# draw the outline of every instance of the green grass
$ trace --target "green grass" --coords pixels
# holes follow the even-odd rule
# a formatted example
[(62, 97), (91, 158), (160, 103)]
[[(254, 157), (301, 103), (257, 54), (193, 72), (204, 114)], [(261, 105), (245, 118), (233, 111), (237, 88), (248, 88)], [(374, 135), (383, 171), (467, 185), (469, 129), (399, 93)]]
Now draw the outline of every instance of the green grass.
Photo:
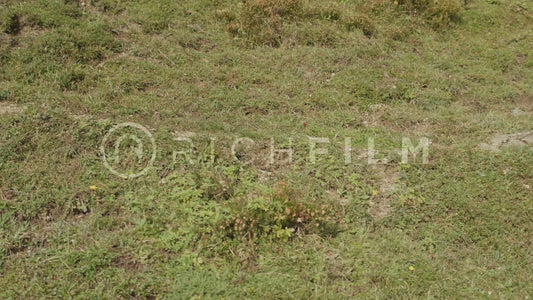
[[(533, 53), (531, 49), (533, 6), (528, 1), (377, 1), (299, 1), (295, 0), (201, 1), (36, 0), (24, 1), (0, 0), (0, 298), (230, 298), (530, 298), (533, 293), (532, 215), (533, 155), (532, 147), (510, 147), (494, 153), (478, 149), (479, 143), (489, 143), (495, 135), (533, 131)], [(136, 122), (146, 127), (156, 140), (157, 157), (146, 175), (127, 180), (114, 175), (104, 166), (100, 145), (111, 128), (122, 122)], [(356, 158), (374, 137), (379, 159), (402, 146), (402, 137), (431, 139), (429, 165), (418, 160), (400, 165), (400, 155), (391, 154), (388, 166), (367, 164), (366, 157)], [(309, 137), (329, 137), (328, 154), (318, 155), (315, 165), (309, 161)], [(139, 172), (149, 159), (127, 154), (115, 167)], [(293, 147), (292, 164), (275, 155), (275, 164), (269, 164), (271, 137), (277, 149)], [(237, 138), (253, 138), (253, 146), (244, 141), (235, 150), (242, 163), (233, 159), (230, 148)], [(345, 137), (351, 138), (353, 162), (344, 164)], [(194, 143), (190, 161), (178, 153), (188, 151), (190, 142), (174, 140), (181, 135)], [(131, 150), (136, 144), (130, 139), (118, 150)], [(116, 135), (111, 137), (105, 149), (112, 153)], [(141, 136), (145, 151), (150, 151), (150, 139)]]

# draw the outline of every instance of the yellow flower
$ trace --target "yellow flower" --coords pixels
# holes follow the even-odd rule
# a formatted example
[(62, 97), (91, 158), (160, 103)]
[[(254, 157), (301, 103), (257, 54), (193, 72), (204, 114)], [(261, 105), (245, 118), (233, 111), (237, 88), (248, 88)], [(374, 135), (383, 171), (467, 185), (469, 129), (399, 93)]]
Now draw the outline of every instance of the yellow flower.
[(373, 190), (373, 196), (377, 196), (379, 194), (378, 190)]
[(91, 185), (89, 188), (90, 190), (95, 191), (99, 188), (98, 187), (94, 185)]
[(414, 266), (410, 266), (407, 268), (411, 271), (414, 271), (415, 270)]

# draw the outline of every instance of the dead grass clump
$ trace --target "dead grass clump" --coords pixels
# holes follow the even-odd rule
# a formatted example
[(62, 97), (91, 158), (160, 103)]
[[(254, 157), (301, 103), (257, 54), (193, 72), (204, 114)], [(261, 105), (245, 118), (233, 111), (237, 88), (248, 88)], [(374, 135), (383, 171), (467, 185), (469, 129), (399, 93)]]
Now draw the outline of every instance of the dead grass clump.
[(458, 19), (463, 8), (460, 0), (396, 0), (393, 2), (406, 9), (410, 12), (415, 14), (419, 12), (425, 14), (434, 27), (440, 27), (448, 25), (452, 21)]
[(347, 30), (352, 31), (355, 29), (359, 29), (362, 30), (363, 34), (368, 37), (371, 37), (375, 35), (377, 31), (375, 24), (372, 21), (366, 14), (358, 14), (358, 15), (347, 17), (344, 21)]
[(284, 22), (295, 19), (301, 16), (303, 12), (303, 0), (252, 0), (242, 3), (240, 15), (234, 17), (226, 12), (220, 12), (220, 17), (230, 22), (226, 27), (227, 31), (234, 35), (243, 35), (253, 45), (266, 45), (274, 47), (278, 47), (281, 43), (282, 37), (282, 31)]

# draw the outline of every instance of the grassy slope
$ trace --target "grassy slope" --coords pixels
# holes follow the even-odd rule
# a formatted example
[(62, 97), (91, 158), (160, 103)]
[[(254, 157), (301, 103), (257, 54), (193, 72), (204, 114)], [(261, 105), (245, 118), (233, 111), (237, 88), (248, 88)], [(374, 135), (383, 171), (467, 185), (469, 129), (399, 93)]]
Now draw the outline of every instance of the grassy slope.
[[(459, 20), (438, 29), (425, 22), (425, 16), (407, 14), (392, 5), (372, 10), (357, 0), (306, 4), (307, 14), (285, 22), (278, 47), (250, 44), (253, 36), (228, 34), (228, 23), (243, 6), (236, 1), (111, 1), (1, 1), (0, 103), (25, 107), (24, 112), (0, 114), (0, 297), (43, 297), (228, 297), (330, 298), (347, 297), (525, 298), (532, 296), (532, 150), (514, 147), (498, 153), (484, 152), (475, 147), (495, 135), (532, 130), (533, 94), (532, 5), (525, 1), (469, 0)], [(157, 139), (158, 157), (151, 172), (136, 180), (122, 180), (105, 169), (98, 148), (106, 132), (115, 124), (131, 120), (147, 126)], [(351, 137), (355, 147), (366, 147), (367, 137), (375, 137), (379, 149), (400, 147), (402, 136), (431, 138), (430, 163), (375, 167), (364, 164), (342, 164), (344, 137)], [(172, 164), (172, 151), (179, 148), (171, 133), (195, 131), (196, 152), (208, 156), (210, 136), (217, 138), (215, 164), (200, 158), (195, 165)], [(326, 217), (316, 230), (312, 221), (305, 225), (306, 234), (296, 235), (284, 231), (284, 208), (300, 201), (308, 208), (326, 207)], [(251, 137), (260, 144), (251, 166), (241, 166), (228, 156), (234, 137)], [(256, 230), (257, 238), (234, 237), (226, 224), (247, 213), (261, 220), (270, 227)], [(294, 138), (295, 164), (267, 166), (270, 136), (280, 145)], [(311, 165), (307, 159), (307, 135), (331, 138), (330, 154)], [(359, 9), (369, 19), (372, 35), (345, 25)], [(392, 209), (383, 219), (375, 219), (367, 212), (371, 201), (390, 201)], [(389, 175), (399, 188), (391, 195), (381, 195), (380, 185)], [(510, 113), (517, 107), (525, 113), (517, 116)], [(21, 26), (12, 25), (17, 14)]]

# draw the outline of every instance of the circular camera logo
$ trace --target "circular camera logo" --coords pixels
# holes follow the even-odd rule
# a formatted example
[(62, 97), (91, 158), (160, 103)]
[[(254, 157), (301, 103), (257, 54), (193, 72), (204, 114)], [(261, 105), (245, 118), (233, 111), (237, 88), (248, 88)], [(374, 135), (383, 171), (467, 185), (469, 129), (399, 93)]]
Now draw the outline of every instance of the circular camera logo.
[[(156, 158), (156, 144), (153, 136), (146, 127), (136, 123), (131, 122), (127, 122), (116, 125), (107, 132), (102, 141), (100, 149), (105, 167), (113, 174), (125, 179), (134, 178), (145, 175), (153, 164)], [(148, 150), (144, 145), (149, 145)]]

